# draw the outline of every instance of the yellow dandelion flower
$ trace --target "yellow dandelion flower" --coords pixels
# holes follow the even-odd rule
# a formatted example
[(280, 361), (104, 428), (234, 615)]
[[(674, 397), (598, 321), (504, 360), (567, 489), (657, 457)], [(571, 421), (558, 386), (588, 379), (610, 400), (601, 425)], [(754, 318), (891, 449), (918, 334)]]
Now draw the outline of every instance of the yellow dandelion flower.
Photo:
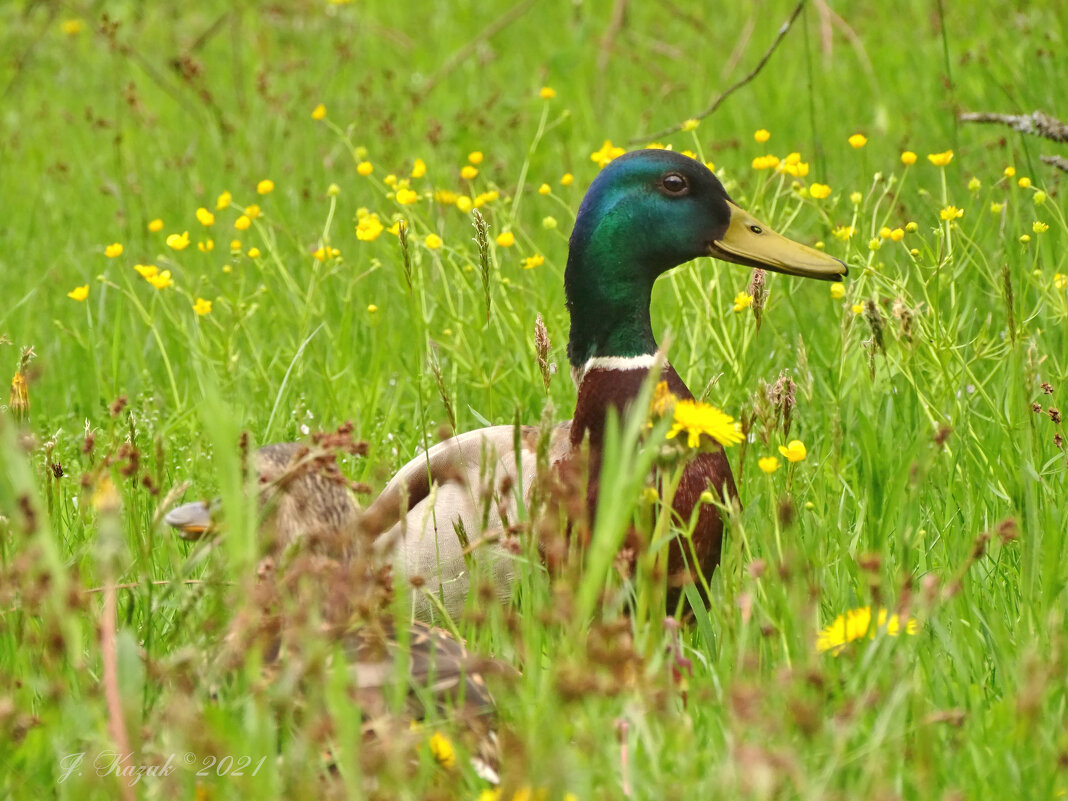
[(557, 92), (552, 88), (548, 86), (543, 86), (539, 91), (539, 95), (541, 99), (548, 100), (555, 98)]
[(569, 173), (564, 173), (560, 180), (560, 184), (564, 186), (569, 186), (573, 184), (574, 180), (573, 174)]
[(702, 444), (702, 437), (706, 436), (723, 446), (728, 447), (741, 442), (743, 438), (739, 424), (719, 409), (704, 402), (686, 399), (677, 401), (674, 406), (672, 427), (666, 435), (669, 440), (684, 432), (687, 434), (687, 448), (699, 448)]
[(188, 231), (186, 231), (181, 234), (171, 234), (166, 237), (166, 245), (172, 249), (178, 251), (184, 250), (190, 244), (190, 240)]
[(438, 234), (430, 233), (425, 238), (424, 243), (427, 248), (431, 250), (436, 250), (443, 246), (443, 240)]
[(543, 264), (544, 262), (544, 257), (538, 253), (522, 260), (521, 265), (523, 269), (533, 269)]
[(773, 473), (780, 468), (780, 460), (774, 456), (769, 456), (758, 459), (758, 466), (764, 473), (769, 474)]
[(325, 105), (320, 103), (312, 110), (311, 115), (312, 119), (316, 121), (322, 121), (327, 115), (327, 111)]
[(852, 148), (857, 149), (863, 148), (867, 144), (868, 138), (861, 133), (856, 133), (848, 137), (848, 142)]
[(837, 300), (844, 298), (846, 292), (844, 284), (840, 282), (830, 284), (830, 294), (832, 298)]
[(484, 154), (480, 151), (473, 151), (468, 154), (467, 158), (470, 163), (474, 165), (477, 165), (482, 163), (484, 159)]
[(218, 197), (216, 203), (216, 210), (223, 210), (229, 207), (232, 202), (232, 194), (228, 191), (223, 191)]
[(260, 257), (261, 253), (258, 247), (251, 247), (247, 253), (248, 257), (252, 259), (256, 259)]
[(422, 158), (416, 158), (413, 164), (413, 168), (411, 174), (411, 178), (416, 179), (423, 177), (426, 174), (427, 168), (426, 164)]
[(544, 183), (539, 186), (538, 191), (540, 195), (548, 195), (552, 192), (550, 184)]
[(67, 293), (68, 297), (78, 302), (83, 302), (89, 297), (89, 285), (87, 284), (76, 287)]
[(106, 257), (111, 258), (116, 258), (122, 255), (124, 248), (121, 243), (116, 242), (106, 246), (104, 252)]
[(159, 274), (159, 268), (155, 265), (151, 264), (147, 265), (141, 264), (135, 264), (134, 268), (142, 278), (148, 279)]
[(697, 129), (700, 123), (698, 119), (694, 118), (691, 118), (684, 121), (680, 126), (681, 130), (686, 132), (693, 131)]
[(616, 158), (622, 155), (626, 152), (624, 148), (613, 145), (610, 139), (605, 139), (601, 148), (595, 151), (590, 154), (590, 159), (596, 163), (602, 168)]
[(735, 312), (740, 312), (751, 306), (754, 299), (752, 295), (744, 291), (736, 293), (733, 304), (733, 308)]
[(365, 177), (371, 175), (373, 171), (373, 164), (369, 161), (360, 161), (356, 168), (358, 174)]
[(66, 35), (72, 37), (77, 35), (83, 30), (84, 24), (81, 19), (71, 18), (63, 21), (60, 27), (62, 32)]
[(164, 270), (150, 276), (146, 276), (146, 280), (157, 290), (162, 290), (167, 288), (173, 286), (172, 274), (170, 270)]
[(1010, 178), (1016, 175), (1016, 169), (1012, 166), (1006, 166), (1003, 171), (1003, 177)]
[(195, 215), (200, 224), (206, 227), (213, 225), (215, 221), (214, 215), (204, 207), (201, 207), (196, 210)]
[(468, 196), (458, 196), (455, 205), (459, 211), (465, 214), (471, 211), (473, 207), (473, 200)]
[(464, 165), (460, 171), (460, 175), (463, 180), (473, 180), (479, 173), (479, 169), (471, 165)]
[(907, 166), (910, 166), (916, 163), (917, 159), (917, 153), (907, 150), (901, 153), (900, 159), (903, 164)]
[(945, 167), (951, 162), (954, 156), (954, 152), (951, 149), (940, 153), (928, 154), (927, 157), (931, 164), (940, 167)]
[(512, 247), (515, 243), (515, 235), (510, 231), (505, 231), (496, 236), (496, 242), (499, 247)]
[(261, 210), (259, 205), (254, 204), (247, 206), (244, 210), (244, 214), (253, 220), (259, 218), (261, 215)]
[(450, 741), (446, 736), (439, 732), (435, 732), (430, 738), (428, 744), (430, 750), (434, 757), (442, 766), (450, 769), (454, 767), (456, 762), (456, 756), (455, 751)]
[(212, 301), (199, 297), (198, 297), (192, 307), (195, 313), (199, 316), (203, 316), (211, 313), (212, 309)]
[(256, 192), (261, 195), (266, 195), (270, 193), (274, 190), (275, 186), (273, 181), (269, 179), (264, 179), (257, 182)]
[(211, 252), (214, 248), (214, 244), (213, 240), (209, 238), (203, 241), (198, 242), (198, 250), (203, 253)]
[(1018, 179), (1017, 183), (1020, 188), (1026, 189), (1031, 187), (1032, 183), (1031, 179), (1025, 176)]
[(834, 621), (819, 632), (817, 640), (817, 649), (821, 652), (829, 651), (836, 657), (847, 644), (865, 638), (874, 640), (877, 633), (884, 633), (889, 636), (898, 636), (903, 632), (909, 635), (915, 635), (917, 628), (916, 620), (908, 618), (903, 625), (897, 613), (891, 614), (884, 608), (879, 609), (874, 619), (870, 607), (867, 606), (847, 611), (844, 615), (838, 615)]
[(771, 135), (769, 131), (765, 129), (759, 129), (755, 131), (753, 136), (755, 141), (762, 144), (769, 140)]
[(1035, 220), (1032, 226), (1033, 233), (1040, 234), (1044, 233), (1049, 230), (1049, 225), (1041, 221)]
[(809, 194), (816, 199), (825, 199), (830, 195), (831, 191), (829, 185), (818, 183), (812, 183), (809, 188)]
[(949, 221), (963, 217), (964, 210), (951, 205), (940, 210), (940, 216), (943, 221)]
[(793, 463), (803, 461), (807, 455), (807, 449), (803, 442), (799, 440), (792, 440), (785, 446), (779, 446), (778, 450), (789, 462)]
[(410, 205), (414, 203), (420, 198), (416, 191), (406, 188), (398, 189), (395, 195), (396, 202), (401, 205)]
[(163, 219), (157, 218), (149, 222), (147, 227), (150, 232), (156, 233), (162, 230), (164, 226)]
[(890, 233), (890, 239), (895, 242), (899, 242), (902, 241), (905, 235), (905, 231), (899, 227), (894, 229)]

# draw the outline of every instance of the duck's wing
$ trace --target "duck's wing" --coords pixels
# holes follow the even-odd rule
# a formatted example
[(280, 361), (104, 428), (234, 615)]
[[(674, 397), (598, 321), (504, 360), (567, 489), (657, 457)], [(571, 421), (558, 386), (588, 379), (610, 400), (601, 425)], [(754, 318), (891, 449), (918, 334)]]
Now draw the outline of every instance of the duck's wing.
[[(492, 582), (499, 598), (510, 597), (515, 557), (500, 546), (499, 537), (518, 517), (518, 501), (527, 502), (536, 475), (539, 427), (501, 425), (471, 431), (438, 444), (405, 465), (362, 516), (361, 525), (375, 537), (373, 549), (378, 559), (392, 563), (396, 571), (414, 582), (413, 609), (416, 619), (435, 620), (443, 608), (452, 617), (461, 611), (469, 589), (471, 572), (476, 569)], [(570, 422), (549, 429), (548, 460), (552, 465), (569, 451)]]

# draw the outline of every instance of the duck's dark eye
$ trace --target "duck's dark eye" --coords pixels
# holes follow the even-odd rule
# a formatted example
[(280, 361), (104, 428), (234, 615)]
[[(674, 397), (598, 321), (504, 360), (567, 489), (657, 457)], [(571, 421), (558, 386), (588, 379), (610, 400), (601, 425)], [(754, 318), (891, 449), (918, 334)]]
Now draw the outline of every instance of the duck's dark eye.
[(688, 184), (685, 178), (681, 175), (677, 173), (669, 173), (662, 178), (662, 185), (665, 191), (670, 194), (677, 195), (685, 193), (688, 188)]
[(750, 230), (755, 234), (761, 234), (763, 229), (759, 226), (754, 224), (749, 226)]

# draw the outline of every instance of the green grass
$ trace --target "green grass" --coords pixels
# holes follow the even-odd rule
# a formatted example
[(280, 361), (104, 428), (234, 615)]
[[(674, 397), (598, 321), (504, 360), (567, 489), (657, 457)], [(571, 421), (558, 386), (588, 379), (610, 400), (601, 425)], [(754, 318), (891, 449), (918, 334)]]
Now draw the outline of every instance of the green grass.
[[(0, 7), (0, 335), (5, 380), (31, 345), (28, 419), (0, 413), (0, 787), (11, 797), (115, 798), (123, 784), (88, 770), (59, 782), (65, 755), (112, 750), (101, 629), (111, 619), (122, 712), (138, 765), (185, 754), (267, 757), (256, 776), (197, 777), (189, 765), (135, 787), (143, 797), (309, 797), (372, 794), (357, 765), (359, 719), (341, 669), (321, 666), (298, 695), (288, 683), (263, 683), (256, 664), (222, 677), (208, 665), (247, 587), (256, 547), (237, 443), (245, 430), (256, 445), (353, 422), (369, 453), (342, 460), (347, 475), (378, 488), (449, 420), (429, 359), (436, 357), (457, 428), (570, 416), (562, 276), (573, 213), (597, 169), (591, 151), (685, 121), (757, 63), (793, 4), (720, 4), (695, 16), (684, 4), (632, 3), (616, 25), (612, 3), (539, 3), (489, 37), (479, 35), (511, 5), (359, 2), (339, 6), (295, 0), (220, 10), (215, 3), (15, 2)], [(756, 463), (786, 441), (772, 412), (757, 418), (751, 443), (730, 453), (745, 509), (732, 519), (722, 565), (710, 579), (712, 608), (676, 635), (693, 671), (682, 686), (670, 677), (675, 635), (637, 599), (615, 578), (590, 618), (572, 618), (604, 589), (566, 574), (550, 579), (532, 554), (516, 605), (455, 621), (472, 647), (516, 662), (524, 677), (498, 690), (506, 788), (544, 787), (550, 797), (635, 798), (1053, 798), (1068, 792), (1065, 677), (1068, 658), (1068, 464), (1047, 409), (1068, 403), (1068, 263), (1063, 178), (1038, 160), (1057, 146), (995, 127), (958, 125), (955, 110), (1047, 111), (1064, 119), (1065, 42), (1056, 4), (937, 5), (915, 2), (842, 4), (843, 27), (810, 4), (762, 73), (695, 130), (662, 140), (710, 159), (736, 202), (793, 237), (825, 247), (854, 266), (841, 300), (825, 284), (771, 275), (762, 325), (731, 307), (749, 271), (704, 259), (658, 282), (652, 319), (682, 378), (735, 417), (749, 416), (761, 386), (787, 371), (799, 388), (790, 437), (806, 442), (806, 460), (765, 476)], [(190, 497), (222, 493), (233, 531), (215, 550), (178, 541), (159, 522), (164, 496), (187, 480)], [(412, 188), (501, 195), (481, 208), (490, 228), (489, 320), (471, 216), (425, 198), (403, 208), (387, 195), (386, 174), (408, 176), (417, 157), (428, 167)], [(477, 798), (486, 786), (465, 764), (446, 771), (421, 749), (411, 776), (403, 764), (379, 776), (381, 797)], [(816, 651), (817, 631), (849, 609), (871, 604), (915, 617), (917, 635), (860, 640), (834, 656)], [(798, 151), (832, 193), (820, 201), (796, 193), (791, 178), (749, 167), (754, 157)], [(357, 209), (410, 220), (410, 282), (396, 237), (356, 240)], [(532, 341), (536, 315), (544, 316), (558, 372), (545, 392)], [(157, 291), (132, 269), (137, 262), (171, 270), (174, 286)], [(264, 213), (246, 232), (232, 229), (242, 207), (258, 202)], [(473, 150), (486, 155), (469, 187), (458, 174)], [(604, 482), (634, 486), (626, 453)], [(322, 781), (325, 747), (337, 756), (342, 778)], [(165, 246), (165, 235), (189, 231), (193, 244), (179, 252)], [(103, 476), (112, 475), (122, 508), (109, 511)], [(939, 169), (925, 155), (951, 149), (953, 162)], [(325, 243), (341, 254), (320, 263), (310, 254)], [(193, 215), (203, 205), (217, 217), (209, 231)], [(111, 615), (101, 587), (121, 583)], [(900, 243), (878, 235), (916, 222)], [(965, 210), (952, 224), (939, 217), (948, 204)], [(233, 192), (234, 208), (214, 210), (221, 192)], [(211, 314), (194, 314), (196, 298), (213, 300)], [(651, 526), (655, 511), (643, 503), (634, 514)], [(85, 20), (80, 34), (62, 32), (68, 19)], [(873, 345), (873, 320), (881, 319), (883, 348)], [(997, 534), (1011, 518), (1018, 538)], [(87, 283), (84, 303), (66, 296)], [(586, 644), (608, 639), (608, 656)]]

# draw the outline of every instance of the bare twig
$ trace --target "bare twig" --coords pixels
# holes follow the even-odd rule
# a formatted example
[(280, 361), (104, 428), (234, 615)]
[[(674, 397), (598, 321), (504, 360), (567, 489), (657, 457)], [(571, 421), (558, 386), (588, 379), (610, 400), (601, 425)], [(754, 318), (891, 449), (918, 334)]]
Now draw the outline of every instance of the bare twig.
[(1063, 171), (1068, 172), (1068, 159), (1058, 155), (1042, 155), (1041, 160), (1045, 163), (1050, 165)]
[[(758, 75), (785, 37), (802, 11), (806, 0), (800, 0), (790, 16), (781, 27), (775, 39), (751, 72), (729, 87), (716, 98), (708, 107), (694, 116), (698, 120), (705, 118), (715, 112), (718, 108), (730, 95), (750, 82)], [(630, 145), (659, 139), (676, 132), (681, 128), (678, 124), (669, 128), (653, 133), (634, 138), (628, 141)]]
[(963, 122), (988, 123), (996, 123), (1008, 125), (1018, 132), (1038, 136), (1056, 142), (1068, 142), (1068, 125), (1041, 111), (1037, 110), (1028, 115), (1021, 115), (978, 112), (963, 112), (959, 114), (959, 119)]

